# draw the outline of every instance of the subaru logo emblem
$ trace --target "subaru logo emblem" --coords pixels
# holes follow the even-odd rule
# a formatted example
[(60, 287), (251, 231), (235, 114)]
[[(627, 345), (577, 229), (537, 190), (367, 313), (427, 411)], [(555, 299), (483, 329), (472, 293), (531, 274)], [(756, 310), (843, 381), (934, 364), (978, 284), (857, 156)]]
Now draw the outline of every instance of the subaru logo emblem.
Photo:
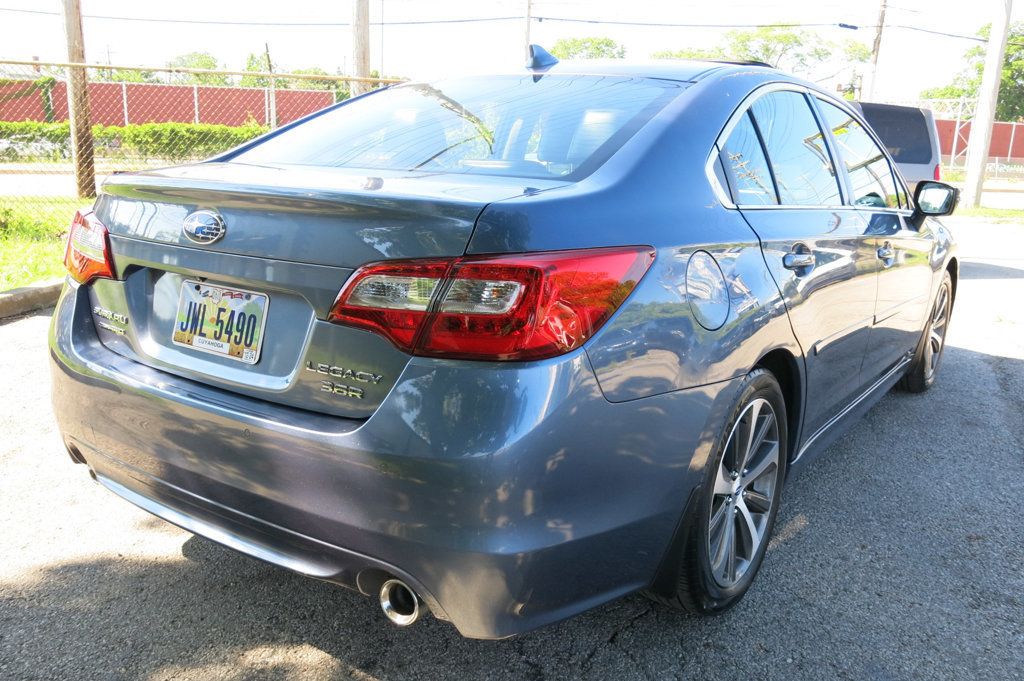
[(210, 210), (198, 210), (189, 214), (184, 220), (182, 228), (184, 234), (190, 241), (200, 244), (210, 244), (223, 237), (226, 232), (226, 226), (224, 220), (217, 212)]

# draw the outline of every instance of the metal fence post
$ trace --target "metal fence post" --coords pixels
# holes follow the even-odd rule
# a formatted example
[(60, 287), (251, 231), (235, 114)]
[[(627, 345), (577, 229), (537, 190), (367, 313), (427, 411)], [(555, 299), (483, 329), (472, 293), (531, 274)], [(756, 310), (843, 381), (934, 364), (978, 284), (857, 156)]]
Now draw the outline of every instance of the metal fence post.
[(950, 158), (950, 167), (955, 169), (956, 165), (957, 148), (959, 140), (961, 121), (963, 110), (963, 98), (961, 98), (958, 105), (953, 137), (953, 141)]
[(268, 122), (271, 130), (276, 129), (278, 123), (276, 103), (276, 80), (274, 77), (274, 69), (269, 50), (269, 44), (265, 42), (265, 53), (267, 70), (271, 75), (269, 82), (269, 111)]
[(270, 86), (267, 91), (268, 95), (268, 123), (271, 130), (276, 129), (277, 125), (276, 96), (275, 78), (270, 78)]
[(200, 121), (199, 96), (198, 83), (193, 86), (193, 99), (194, 119), (194, 123), (198, 124)]
[(1007, 151), (1007, 165), (1012, 164), (1012, 157), (1013, 147), (1017, 125), (1017, 122), (1011, 122), (1011, 131), (1009, 143)]
[(126, 81), (121, 83), (122, 97), (122, 104), (124, 126), (129, 126), (129, 112), (127, 96), (127, 85)]

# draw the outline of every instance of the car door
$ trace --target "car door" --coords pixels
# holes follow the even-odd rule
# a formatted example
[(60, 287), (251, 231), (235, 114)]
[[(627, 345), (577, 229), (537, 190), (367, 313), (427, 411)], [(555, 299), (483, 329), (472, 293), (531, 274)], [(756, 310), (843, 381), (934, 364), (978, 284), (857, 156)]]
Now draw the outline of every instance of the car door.
[(891, 160), (863, 124), (850, 113), (832, 103), (818, 99), (817, 104), (834, 140), (837, 154), (848, 176), (852, 203), (863, 215), (880, 265), (873, 324), (863, 368), (865, 379), (873, 381), (885, 374), (917, 347), (928, 310), (932, 278), (931, 257), (935, 240), (926, 221), (919, 229), (909, 222), (909, 199), (901, 181), (893, 171)]
[(878, 263), (866, 222), (858, 209), (843, 205), (842, 181), (832, 161), (832, 152), (804, 92), (773, 87), (756, 98), (747, 110), (732, 120), (721, 145), (721, 156), (734, 201), (761, 241), (766, 263), (783, 296), (796, 337), (804, 350), (806, 365), (806, 406), (803, 430), (806, 439), (821, 429), (862, 390), (861, 366), (865, 355), (875, 305)]

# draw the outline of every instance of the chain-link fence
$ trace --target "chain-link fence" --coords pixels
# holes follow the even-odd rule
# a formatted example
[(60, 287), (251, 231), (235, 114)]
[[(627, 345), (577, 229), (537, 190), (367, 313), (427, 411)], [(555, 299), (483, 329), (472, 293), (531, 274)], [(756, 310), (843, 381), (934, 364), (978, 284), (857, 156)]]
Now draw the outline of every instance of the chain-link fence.
[[(266, 72), (100, 66), (82, 67), (64, 64), (0, 60), (0, 291), (59, 271), (62, 236), (75, 210), (92, 202), (78, 187), (95, 188), (109, 173), (173, 165), (205, 159), (350, 96), (353, 88), (370, 88), (389, 83), (391, 79), (362, 79), (322, 73), (277, 74)], [(73, 153), (69, 120), (68, 74), (71, 69), (86, 72), (87, 111), (91, 132), (92, 166)]]

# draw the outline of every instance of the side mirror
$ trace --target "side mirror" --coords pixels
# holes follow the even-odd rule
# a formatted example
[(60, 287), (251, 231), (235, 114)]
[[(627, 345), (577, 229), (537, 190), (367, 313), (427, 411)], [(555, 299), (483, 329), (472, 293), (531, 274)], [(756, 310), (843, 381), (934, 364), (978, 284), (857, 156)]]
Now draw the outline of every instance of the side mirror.
[(950, 215), (956, 207), (959, 200), (960, 193), (958, 189), (944, 183), (933, 181), (922, 181), (917, 184), (914, 195), (915, 209), (915, 216), (941, 216)]

